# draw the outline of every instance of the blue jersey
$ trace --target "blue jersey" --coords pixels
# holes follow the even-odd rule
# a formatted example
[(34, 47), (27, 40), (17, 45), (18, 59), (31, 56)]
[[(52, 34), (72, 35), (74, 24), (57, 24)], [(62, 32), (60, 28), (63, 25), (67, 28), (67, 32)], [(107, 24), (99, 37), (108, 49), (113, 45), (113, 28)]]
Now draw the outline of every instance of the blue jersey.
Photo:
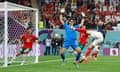
[[(77, 31), (76, 30), (72, 30), (68, 24), (66, 23), (64, 23), (64, 27), (66, 31), (66, 36), (65, 40), (70, 41), (78, 40), (77, 39)], [(80, 25), (76, 25), (73, 27), (78, 28), (80, 27)]]

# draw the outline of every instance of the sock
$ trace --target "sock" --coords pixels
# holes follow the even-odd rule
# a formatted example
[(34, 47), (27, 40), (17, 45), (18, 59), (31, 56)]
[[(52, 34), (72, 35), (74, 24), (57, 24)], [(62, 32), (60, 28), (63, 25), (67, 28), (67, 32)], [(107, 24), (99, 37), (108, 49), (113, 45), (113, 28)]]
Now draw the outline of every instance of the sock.
[(61, 54), (61, 57), (64, 63), (65, 58), (64, 54)]
[(86, 51), (85, 57), (89, 56), (91, 52), (92, 48), (88, 48), (87, 53)]
[(76, 61), (78, 61), (80, 59), (81, 53), (78, 53), (76, 56)]

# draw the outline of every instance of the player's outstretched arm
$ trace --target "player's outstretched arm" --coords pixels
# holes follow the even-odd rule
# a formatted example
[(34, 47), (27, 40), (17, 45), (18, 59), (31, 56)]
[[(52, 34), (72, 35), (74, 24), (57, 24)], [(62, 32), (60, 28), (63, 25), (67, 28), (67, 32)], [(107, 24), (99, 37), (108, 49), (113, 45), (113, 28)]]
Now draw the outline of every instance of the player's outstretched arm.
[(60, 18), (59, 18), (61, 23), (64, 24), (63, 16), (64, 15), (60, 14)]
[(83, 17), (80, 24), (80, 26), (84, 25), (84, 23), (85, 19)]
[(75, 30), (79, 32), (86, 33), (88, 31), (86, 29), (80, 28), (75, 28)]

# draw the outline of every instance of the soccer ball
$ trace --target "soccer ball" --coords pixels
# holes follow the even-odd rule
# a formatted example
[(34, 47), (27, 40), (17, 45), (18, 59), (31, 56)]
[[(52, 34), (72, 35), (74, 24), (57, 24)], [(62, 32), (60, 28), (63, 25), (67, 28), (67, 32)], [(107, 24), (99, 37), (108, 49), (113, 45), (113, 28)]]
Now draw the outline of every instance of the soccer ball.
[(59, 11), (62, 13), (66, 12), (65, 11), (65, 8), (63, 8)]

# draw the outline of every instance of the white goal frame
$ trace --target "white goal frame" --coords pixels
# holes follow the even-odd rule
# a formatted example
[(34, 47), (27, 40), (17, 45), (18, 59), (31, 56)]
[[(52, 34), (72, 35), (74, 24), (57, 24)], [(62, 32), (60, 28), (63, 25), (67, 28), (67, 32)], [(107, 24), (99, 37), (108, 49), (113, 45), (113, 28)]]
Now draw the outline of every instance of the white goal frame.
[[(5, 1), (6, 2), (1, 2), (0, 5), (0, 11), (4, 11), (4, 35), (5, 33), (4, 37), (5, 35), (4, 40), (4, 65), (2, 66), (7, 67), (8, 65), (8, 24), (7, 26), (8, 22), (8, 11), (16, 11), (27, 10), (31, 10), (35, 11), (35, 16), (36, 14), (35, 19), (36, 17), (35, 21), (36, 20), (35, 27), (35, 31), (36, 33), (35, 34), (38, 38), (38, 12), (39, 10), (35, 8), (28, 7), (20, 5)], [(35, 57), (35, 63), (38, 63), (39, 62), (39, 58), (37, 57), (39, 57), (38, 52), (38, 44), (36, 44), (36, 52), (37, 50)]]

